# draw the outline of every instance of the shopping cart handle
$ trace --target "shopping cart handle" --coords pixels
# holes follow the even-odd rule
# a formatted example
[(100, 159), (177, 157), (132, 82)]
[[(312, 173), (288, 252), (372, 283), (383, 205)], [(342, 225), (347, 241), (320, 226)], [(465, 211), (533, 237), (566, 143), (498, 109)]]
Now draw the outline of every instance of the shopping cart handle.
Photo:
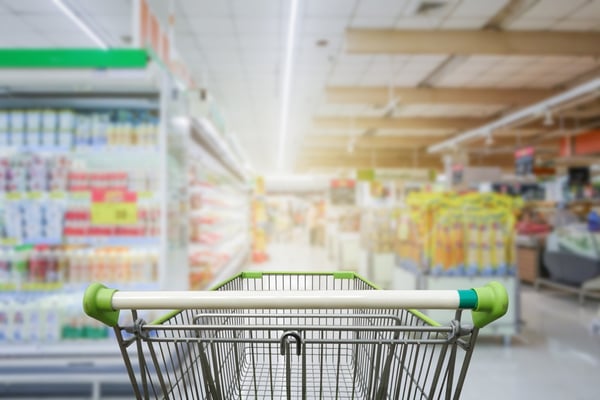
[(484, 287), (471, 289), (477, 294), (477, 306), (473, 309), (472, 316), (473, 322), (476, 327), (481, 328), (491, 323), (505, 315), (508, 309), (509, 300), (508, 299), (508, 294), (504, 286), (500, 283), (495, 281), (487, 284)]
[(85, 292), (83, 302), (83, 309), (87, 315), (111, 327), (115, 327), (118, 323), (119, 315), (119, 311), (112, 308), (112, 300), (113, 294), (118, 290), (109, 288), (99, 283), (94, 283), (89, 285)]
[(86, 314), (112, 327), (117, 325), (119, 317), (119, 310), (148, 309), (154, 310), (209, 309), (377, 309), (385, 308), (424, 309), (472, 309), (474, 326), (481, 328), (503, 316), (508, 308), (508, 295), (503, 285), (497, 282), (492, 282), (483, 287), (466, 290), (365, 290), (323, 291), (190, 291), (175, 292), (171, 291), (118, 291), (97, 283), (90, 285), (84, 294), (83, 307)]

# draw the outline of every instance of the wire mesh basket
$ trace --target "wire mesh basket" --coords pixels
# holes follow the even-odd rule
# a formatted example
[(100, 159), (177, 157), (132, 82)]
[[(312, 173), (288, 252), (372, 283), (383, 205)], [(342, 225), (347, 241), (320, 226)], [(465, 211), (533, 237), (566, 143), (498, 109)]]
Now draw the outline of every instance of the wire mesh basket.
[[(246, 272), (237, 275), (216, 287), (214, 292), (120, 292), (95, 284), (89, 287), (83, 302), (87, 313), (113, 327), (137, 398), (176, 399), (417, 399), (459, 398), (479, 328), (505, 314), (507, 305), (506, 290), (495, 281), (484, 288), (461, 291), (382, 291), (353, 272), (295, 274)], [(457, 309), (456, 318), (448, 325), (442, 326), (409, 307)], [(137, 309), (178, 309), (151, 323), (139, 319)], [(475, 326), (460, 325), (461, 309), (472, 308)], [(118, 321), (121, 309), (131, 309), (134, 324), (119, 326)]]

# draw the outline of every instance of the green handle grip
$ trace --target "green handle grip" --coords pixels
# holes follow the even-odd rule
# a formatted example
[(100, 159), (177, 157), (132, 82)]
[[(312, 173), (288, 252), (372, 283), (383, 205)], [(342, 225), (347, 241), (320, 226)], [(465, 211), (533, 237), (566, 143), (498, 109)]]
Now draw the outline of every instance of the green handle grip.
[(118, 290), (109, 288), (99, 283), (92, 283), (86, 290), (83, 299), (83, 308), (85, 313), (89, 316), (111, 327), (115, 327), (118, 323), (119, 315), (119, 311), (112, 308), (112, 296)]
[(481, 328), (493, 322), (506, 314), (509, 305), (508, 294), (505, 288), (501, 283), (493, 281), (483, 287), (473, 289), (477, 295), (477, 306), (473, 309), (472, 316), (474, 324), (477, 328)]

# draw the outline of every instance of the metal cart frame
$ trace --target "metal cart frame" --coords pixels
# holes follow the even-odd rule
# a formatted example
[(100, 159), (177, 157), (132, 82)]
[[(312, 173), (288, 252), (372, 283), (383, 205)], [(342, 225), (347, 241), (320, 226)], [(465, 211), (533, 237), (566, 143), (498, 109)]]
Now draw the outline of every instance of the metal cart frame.
[[(501, 284), (493, 282), (480, 289), (425, 291), (384, 291), (352, 272), (316, 273), (275, 273), (243, 272), (207, 292), (120, 292), (95, 283), (89, 287), (84, 298), (84, 308), (87, 314), (113, 327), (137, 399), (182, 399), (385, 399), (390, 398), (459, 399), (479, 329), (503, 315), (508, 307), (507, 293)], [(442, 326), (412, 308), (425, 309), (456, 309), (456, 318), (448, 326)], [(137, 317), (140, 309), (177, 309), (149, 324)], [(472, 309), (474, 326), (460, 325), (462, 309)], [(131, 310), (133, 324), (119, 325), (119, 310)], [(133, 368), (133, 357), (138, 359), (138, 367)]]

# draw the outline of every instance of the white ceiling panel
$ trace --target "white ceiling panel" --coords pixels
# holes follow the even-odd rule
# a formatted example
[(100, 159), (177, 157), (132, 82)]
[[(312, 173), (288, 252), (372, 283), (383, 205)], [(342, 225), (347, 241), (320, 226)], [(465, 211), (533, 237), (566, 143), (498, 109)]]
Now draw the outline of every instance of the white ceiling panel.
[(195, 17), (193, 18), (188, 18), (188, 22), (191, 29), (196, 35), (201, 36), (205, 34), (213, 34), (232, 35), (235, 31), (233, 21), (230, 17), (203, 17), (201, 18)]
[(235, 15), (259, 17), (270, 17), (275, 19), (281, 17), (282, 5), (285, 0), (231, 0), (233, 13)]
[(393, 83), (397, 86), (415, 87), (420, 83), (427, 74), (418, 73), (416, 74), (403, 72), (394, 76)]
[(519, 18), (510, 24), (509, 28), (513, 30), (541, 30), (550, 29), (554, 25), (555, 21), (554, 19), (543, 19), (523, 18)]
[(52, 42), (52, 44), (58, 47), (76, 47), (80, 48), (95, 47), (96, 45), (90, 38), (85, 35), (75, 35), (67, 33), (57, 33), (54, 32), (50, 33), (44, 33), (44, 37), (48, 40)]
[(396, 23), (395, 27), (398, 29), (435, 29), (439, 25), (440, 25), (443, 19), (439, 17), (415, 16), (413, 17), (403, 17), (399, 19)]
[(343, 67), (349, 66), (356, 67), (366, 67), (372, 60), (373, 56), (371, 55), (350, 54), (346, 53), (342, 53), (336, 57), (336, 65)]
[(385, 74), (371, 73), (366, 72), (358, 82), (360, 86), (384, 86), (389, 84), (390, 80), (389, 76)]
[(51, 15), (29, 14), (23, 14), (20, 19), (34, 30), (43, 31), (66, 32), (81, 32), (80, 28), (72, 21), (64, 15)]
[(266, 52), (277, 51), (282, 50), (283, 46), (280, 37), (275, 35), (265, 34), (256, 34), (252, 35), (248, 34), (240, 34), (239, 37), (239, 42), (243, 52), (246, 55), (251, 54), (257, 52)]
[(589, 0), (541, 0), (536, 3), (527, 11), (523, 14), (523, 18), (530, 19), (528, 18), (537, 19), (555, 19), (563, 17), (575, 11)]
[(357, 84), (357, 83), (360, 78), (360, 76), (356, 76), (355, 74), (336, 74), (338, 75), (334, 75), (329, 78), (328, 83), (330, 85), (349, 86), (353, 86)]
[(10, 10), (19, 13), (51, 14), (56, 14), (58, 15), (62, 13), (52, 1), (44, 0), (18, 0), (16, 1), (4, 1), (4, 5)]
[(10, 34), (30, 33), (34, 30), (22, 20), (19, 16), (11, 15), (0, 15), (0, 31), (4, 34), (1, 36), (6, 36)]
[(354, 11), (357, 1), (358, 0), (329, 0), (325, 1), (321, 0), (306, 0), (305, 7), (305, 14), (309, 17), (349, 17)]
[(283, 24), (281, 20), (277, 18), (257, 17), (238, 17), (240, 16), (234, 18), (234, 23), (237, 33), (242, 35), (249, 34), (280, 35), (283, 31)]
[(594, 19), (598, 20), (600, 17), (600, 0), (587, 1), (583, 6), (578, 8), (575, 12), (571, 13), (569, 17), (575, 19)]
[(502, 7), (507, 6), (508, 0), (462, 0), (454, 10), (451, 17), (469, 18), (474, 17), (493, 17)]
[(75, 5), (84, 9), (94, 16), (125, 16), (123, 15), (131, 16), (132, 10), (132, 2), (129, 0), (100, 0), (102, 1), (94, 0), (70, 0), (70, 4)]
[(328, 34), (338, 34), (338, 35), (344, 31), (348, 25), (348, 18), (336, 17), (332, 17), (328, 18), (324, 17), (307, 17), (302, 22), (300, 39), (302, 39), (305, 34), (311, 35)]
[(14, 47), (33, 48), (57, 46), (58, 45), (45, 35), (43, 35), (33, 32), (23, 33), (10, 35), (4, 34), (0, 34), (0, 47)]
[(199, 46), (208, 53), (214, 51), (218, 52), (229, 51), (234, 51), (239, 48), (239, 44), (236, 36), (232, 34), (205, 34), (203, 35), (198, 35), (197, 38)]
[(200, 17), (204, 18), (219, 17), (226, 17), (231, 15), (232, 11), (230, 7), (230, 3), (227, 1), (203, 0), (176, 0), (183, 9), (188, 17)]
[(361, 18), (366, 17), (378, 17), (390, 15), (398, 17), (406, 5), (406, 1), (402, 0), (360, 0), (357, 6), (355, 13), (356, 16)]
[(393, 28), (395, 23), (398, 18), (391, 14), (389, 15), (385, 15), (374, 17), (354, 17), (351, 22), (349, 26), (351, 28), (361, 28), (384, 29), (389, 29)]
[(486, 18), (466, 17), (468, 18), (459, 17), (461, 18), (450, 18), (446, 20), (442, 23), (441, 28), (446, 29), (481, 29), (487, 23), (488, 19)]

